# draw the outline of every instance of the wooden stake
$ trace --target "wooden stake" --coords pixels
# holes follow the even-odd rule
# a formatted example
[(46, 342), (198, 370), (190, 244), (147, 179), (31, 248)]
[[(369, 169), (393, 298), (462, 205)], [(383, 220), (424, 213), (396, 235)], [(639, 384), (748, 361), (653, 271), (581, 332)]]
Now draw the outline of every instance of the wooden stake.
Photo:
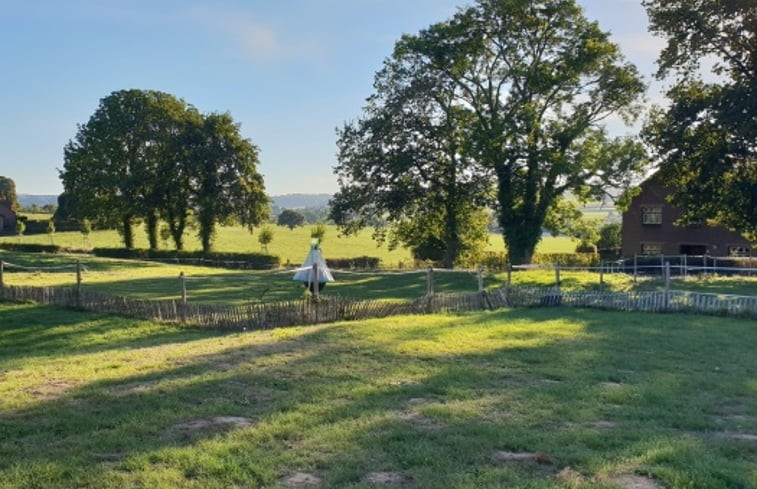
[(188, 304), (187, 303), (187, 297), (186, 284), (184, 272), (182, 271), (179, 276), (180, 285), (181, 297), (181, 303), (184, 305)]
[(76, 290), (76, 304), (77, 308), (80, 307), (81, 301), (81, 284), (82, 280), (81, 271), (81, 265), (79, 259), (76, 262), (76, 283), (77, 281)]
[(427, 295), (431, 296), (432, 295), (434, 294), (433, 273), (433, 267), (429, 266), (427, 270)]
[(483, 266), (479, 266), (477, 275), (478, 281), (478, 290), (479, 292), (483, 292), (484, 290), (483, 275), (483, 270), (484, 272)]
[(313, 298), (314, 302), (319, 302), (319, 285), (318, 264), (314, 262), (313, 267)]
[(664, 268), (665, 285), (664, 294), (664, 308), (667, 309), (669, 308), (670, 288), (670, 263), (665, 261)]
[(599, 281), (600, 291), (603, 289), (604, 279), (603, 275), (604, 271), (604, 260), (600, 260), (600, 266)]
[(559, 261), (555, 261), (554, 263), (555, 275), (555, 283), (557, 288), (559, 289), (561, 280), (560, 279), (560, 266)]

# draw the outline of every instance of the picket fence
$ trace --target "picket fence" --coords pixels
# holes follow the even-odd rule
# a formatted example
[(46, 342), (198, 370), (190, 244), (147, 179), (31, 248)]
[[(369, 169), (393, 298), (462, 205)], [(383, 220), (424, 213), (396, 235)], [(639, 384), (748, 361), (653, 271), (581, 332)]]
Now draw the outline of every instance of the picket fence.
[(334, 296), (322, 296), (320, 301), (300, 300), (235, 306), (186, 303), (180, 300), (155, 301), (121, 296), (106, 295), (75, 287), (41, 287), (5, 286), (0, 288), (0, 301), (26, 301), (141, 319), (173, 322), (211, 329), (234, 330), (250, 330), (386, 317), (398, 315), (494, 310), (506, 307), (544, 307), (557, 305), (628, 311), (660, 312), (665, 311), (684, 311), (757, 317), (757, 297), (674, 291), (629, 292), (563, 291), (555, 287), (535, 288), (505, 287), (489, 291), (461, 294), (432, 294), (410, 301), (389, 301), (365, 300)]

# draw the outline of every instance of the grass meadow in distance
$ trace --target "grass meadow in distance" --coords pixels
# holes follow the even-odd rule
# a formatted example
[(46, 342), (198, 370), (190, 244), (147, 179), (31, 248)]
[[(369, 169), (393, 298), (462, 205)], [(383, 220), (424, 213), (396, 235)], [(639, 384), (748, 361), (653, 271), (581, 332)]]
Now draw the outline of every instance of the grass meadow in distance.
[[(9, 285), (48, 286), (71, 286), (77, 282), (73, 265), (77, 259), (83, 264), (82, 287), (109, 294), (132, 296), (156, 300), (180, 298), (179, 273), (185, 273), (188, 300), (192, 302), (227, 304), (236, 305), (303, 298), (304, 288), (292, 279), (293, 272), (289, 270), (259, 271), (235, 270), (132, 260), (117, 260), (78, 255), (64, 255), (0, 252), (0, 260), (32, 268), (27, 271), (19, 271), (9, 266), (4, 272), (4, 282)], [(334, 272), (336, 281), (327, 285), (323, 294), (355, 298), (394, 300), (419, 298), (427, 293), (426, 271), (421, 270), (401, 272)], [(757, 295), (757, 276), (727, 277), (705, 277), (676, 278), (671, 284), (674, 289), (737, 295)], [(434, 292), (439, 293), (456, 293), (475, 292), (478, 287), (477, 275), (471, 270), (443, 271), (434, 272)], [(636, 285), (628, 274), (605, 274), (602, 290), (625, 291), (633, 289), (648, 290), (660, 290), (664, 283), (658, 278), (640, 278)], [(598, 290), (600, 286), (598, 272), (562, 270), (560, 279), (562, 290)], [(510, 282), (516, 286), (537, 287), (552, 286), (555, 282), (554, 270), (543, 269), (513, 272)], [(485, 273), (484, 284), (488, 290), (506, 285), (506, 273)], [(44, 267), (67, 266), (63, 270), (43, 271)]]
[[(327, 230), (322, 247), (325, 257), (346, 258), (362, 256), (374, 256), (380, 258), (383, 266), (389, 268), (395, 268), (401, 263), (407, 266), (412, 263), (410, 252), (404, 248), (389, 250), (386, 245), (378, 246), (372, 237), (372, 231), (368, 229), (364, 230), (353, 236), (340, 236), (337, 227), (333, 225), (326, 225)], [(268, 247), (269, 252), (280, 257), (283, 264), (290, 263), (298, 266), (306, 258), (310, 244), (310, 233), (313, 226), (307, 225), (290, 230), (286, 227), (271, 225), (275, 237)], [(244, 226), (218, 226), (213, 249), (220, 252), (262, 252), (262, 247), (257, 240), (259, 227), (251, 234)], [(93, 231), (86, 240), (80, 232), (57, 232), (52, 237), (53, 242), (58, 245), (75, 249), (89, 249), (93, 247), (122, 247), (123, 243), (119, 234), (114, 230), (108, 231)], [(537, 248), (538, 253), (570, 253), (575, 250), (576, 242), (566, 237), (557, 237), (545, 236)], [(47, 233), (21, 236), (1, 236), (0, 242), (21, 243), (50, 244), (51, 238)], [(194, 231), (190, 229), (185, 235), (185, 250), (201, 250), (200, 243)], [(504, 243), (501, 235), (491, 234), (487, 251), (504, 252)], [(143, 227), (137, 227), (135, 234), (135, 247), (140, 248), (148, 248), (148, 243)], [(161, 242), (161, 249), (173, 249), (172, 242)]]
[[(321, 479), (320, 488), (371, 488), (370, 474), (388, 474), (406, 488), (557, 488), (612, 489), (619, 475), (653, 478), (664, 488), (747, 489), (757, 487), (757, 366), (753, 347), (757, 341), (754, 321), (692, 315), (619, 313), (563, 308), (511, 310), (479, 314), (416, 316), (237, 334), (210, 332), (24, 304), (0, 304), (0, 489), (103, 488), (278, 488), (298, 472)], [(503, 461), (502, 453), (538, 453), (537, 460)]]

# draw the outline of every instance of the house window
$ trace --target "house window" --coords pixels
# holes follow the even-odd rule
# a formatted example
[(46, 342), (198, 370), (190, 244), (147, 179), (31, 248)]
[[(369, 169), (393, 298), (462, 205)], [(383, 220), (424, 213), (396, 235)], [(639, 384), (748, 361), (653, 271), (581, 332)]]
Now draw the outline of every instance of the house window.
[(662, 206), (646, 206), (642, 208), (642, 224), (647, 225), (658, 225), (662, 224)]
[(749, 257), (751, 254), (751, 249), (747, 246), (728, 246), (728, 252), (729, 256), (736, 257)]
[(641, 255), (662, 255), (662, 243), (641, 243)]

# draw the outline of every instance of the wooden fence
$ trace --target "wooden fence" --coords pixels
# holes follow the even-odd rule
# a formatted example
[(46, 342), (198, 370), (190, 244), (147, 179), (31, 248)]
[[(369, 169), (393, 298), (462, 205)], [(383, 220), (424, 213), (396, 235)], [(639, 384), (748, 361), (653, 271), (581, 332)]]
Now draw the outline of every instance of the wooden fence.
[(465, 294), (433, 294), (411, 301), (389, 301), (363, 300), (334, 296), (323, 296), (319, 302), (304, 300), (234, 306), (187, 303), (180, 300), (155, 301), (119, 296), (104, 295), (77, 287), (40, 287), (0, 286), (0, 301), (27, 301), (142, 319), (173, 322), (212, 329), (249, 330), (386, 317), (397, 315), (494, 310), (506, 307), (522, 307), (565, 306), (599, 308), (612, 310), (653, 312), (670, 311), (685, 311), (757, 317), (757, 297), (674, 291), (629, 292), (563, 291), (556, 287), (528, 288), (512, 287)]

